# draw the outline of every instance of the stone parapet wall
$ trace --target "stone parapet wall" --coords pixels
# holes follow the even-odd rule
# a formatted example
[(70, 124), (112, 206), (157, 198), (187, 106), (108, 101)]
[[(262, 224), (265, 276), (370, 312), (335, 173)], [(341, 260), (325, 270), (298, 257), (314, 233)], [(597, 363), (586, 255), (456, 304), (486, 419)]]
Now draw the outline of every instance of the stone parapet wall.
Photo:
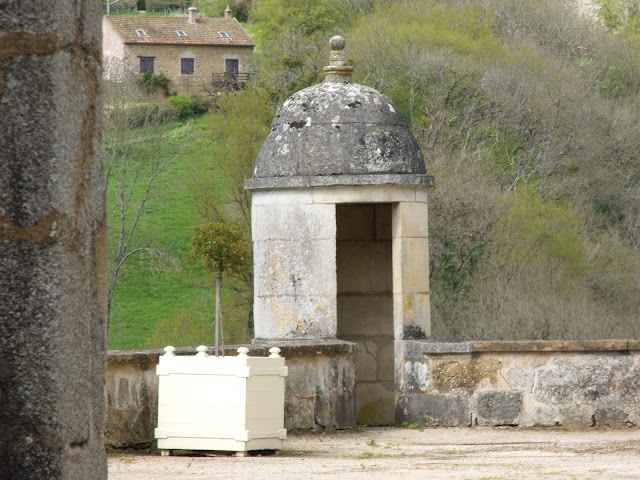
[[(356, 346), (349, 342), (325, 340), (314, 342), (280, 342), (281, 354), (285, 358), (289, 373), (285, 383), (285, 426), (288, 430), (349, 428), (355, 426), (355, 401), (354, 394), (355, 376), (354, 361)], [(159, 356), (164, 353), (160, 350), (140, 351), (109, 351), (107, 358), (106, 393), (106, 445), (118, 448), (154, 445), (154, 429), (157, 423), (158, 383), (155, 371)], [(268, 351), (272, 344), (247, 345), (250, 356), (269, 356)], [(195, 355), (195, 348), (178, 348), (176, 355)], [(236, 355), (237, 345), (225, 348), (225, 355)]]
[(489, 426), (508, 425), (529, 427), (538, 426), (563, 426), (575, 428), (602, 426), (617, 428), (640, 426), (640, 341), (613, 340), (603, 341), (464, 342), (446, 343), (415, 340), (396, 343), (397, 388), (399, 396), (396, 412), (396, 421), (432, 426), (457, 426), (474, 425)]
[[(423, 340), (396, 340), (396, 387), (397, 395), (396, 422), (429, 426), (563, 426), (572, 428), (597, 427), (627, 428), (640, 426), (640, 341), (556, 342), (434, 342)], [(319, 340), (315, 342), (296, 341), (278, 344), (289, 368), (285, 396), (285, 426), (289, 431), (346, 428), (355, 427), (355, 343), (341, 341)], [(110, 351), (108, 355), (106, 388), (107, 394), (106, 443), (115, 447), (152, 445), (157, 416), (157, 380), (155, 370), (161, 350), (143, 351)], [(270, 344), (249, 345), (251, 356), (267, 356)], [(195, 348), (181, 348), (175, 353), (194, 355)], [(236, 346), (225, 349), (226, 355), (235, 355)]]

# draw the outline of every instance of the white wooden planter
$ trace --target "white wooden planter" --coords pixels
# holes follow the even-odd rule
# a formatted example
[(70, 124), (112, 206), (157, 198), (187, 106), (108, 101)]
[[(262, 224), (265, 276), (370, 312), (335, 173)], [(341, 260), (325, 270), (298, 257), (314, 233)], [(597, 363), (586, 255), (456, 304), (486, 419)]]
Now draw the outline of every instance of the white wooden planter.
[(280, 348), (271, 348), (269, 357), (249, 357), (247, 347), (239, 347), (237, 356), (217, 357), (208, 355), (206, 346), (199, 346), (197, 356), (176, 356), (174, 347), (166, 347), (164, 355), (160, 357), (156, 370), (159, 381), (158, 427), (154, 430), (158, 448), (166, 456), (172, 449), (193, 450), (234, 451), (241, 456), (252, 450), (276, 450), (282, 448), (286, 433), (284, 426), (284, 379), (288, 373), (284, 358), (280, 356)]

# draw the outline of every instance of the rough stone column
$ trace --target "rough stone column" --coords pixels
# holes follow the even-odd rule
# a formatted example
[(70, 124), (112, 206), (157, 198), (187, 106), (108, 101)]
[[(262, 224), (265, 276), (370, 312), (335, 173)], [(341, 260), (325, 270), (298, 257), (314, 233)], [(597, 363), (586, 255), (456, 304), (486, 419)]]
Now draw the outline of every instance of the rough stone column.
[(103, 444), (105, 337), (106, 313), (104, 176), (100, 151), (101, 2), (97, 0), (0, 1), (0, 479), (58, 479), (99, 480), (108, 478)]
[(428, 338), (431, 334), (430, 311), (428, 233), (428, 212), (426, 200), (426, 192), (420, 192), (423, 202), (400, 202), (394, 205), (392, 216), (393, 254), (393, 287), (394, 309), (394, 335), (397, 340), (411, 338), (415, 339)]

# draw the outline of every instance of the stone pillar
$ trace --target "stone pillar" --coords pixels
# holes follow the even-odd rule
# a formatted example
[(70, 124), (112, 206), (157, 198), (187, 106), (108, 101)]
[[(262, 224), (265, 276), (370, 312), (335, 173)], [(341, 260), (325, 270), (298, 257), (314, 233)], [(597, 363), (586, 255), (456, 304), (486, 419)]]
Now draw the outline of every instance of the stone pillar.
[(424, 193), (424, 202), (399, 202), (394, 205), (392, 215), (393, 259), (394, 336), (396, 340), (427, 338), (431, 335), (430, 314), (429, 271), (428, 229), (428, 215), (426, 199), (426, 192), (416, 192), (420, 195)]
[(94, 0), (5, 1), (0, 8), (0, 206), (0, 432), (0, 478), (16, 480), (29, 479), (107, 479), (107, 471), (103, 441), (106, 302), (106, 260), (104, 190), (100, 128), (101, 2)]
[(254, 249), (254, 302), (255, 334), (256, 340), (273, 338), (290, 340), (335, 338), (337, 322), (336, 285), (336, 233), (335, 204), (314, 204), (311, 191), (307, 190), (255, 191), (252, 197), (252, 233)]

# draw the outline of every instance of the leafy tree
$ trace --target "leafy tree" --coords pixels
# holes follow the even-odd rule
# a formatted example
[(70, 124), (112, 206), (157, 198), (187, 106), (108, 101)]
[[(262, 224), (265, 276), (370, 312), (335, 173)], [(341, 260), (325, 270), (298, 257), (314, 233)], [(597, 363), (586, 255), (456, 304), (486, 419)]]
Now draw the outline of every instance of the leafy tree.
[(263, 48), (280, 36), (286, 31), (294, 28), (303, 36), (312, 36), (318, 33), (325, 33), (344, 24), (343, 18), (346, 14), (346, 10), (342, 0), (299, 0), (295, 2), (284, 0), (259, 0), (251, 10), (250, 19), (254, 27), (256, 35)]
[(210, 170), (206, 172), (200, 170), (194, 171), (190, 180), (190, 189), (196, 202), (199, 213), (205, 219), (237, 226), (247, 233), (250, 231), (251, 218), (250, 211), (250, 194), (244, 188), (244, 180), (252, 176), (256, 158), (264, 140), (268, 134), (273, 113), (266, 92), (252, 88), (243, 90), (226, 92), (219, 97), (209, 116), (208, 126), (215, 147)]
[(191, 241), (194, 256), (200, 260), (205, 270), (216, 276), (216, 283), (215, 350), (216, 357), (219, 353), (219, 339), (222, 335), (222, 342), (224, 345), (224, 338), (222, 334), (222, 320), (221, 315), (220, 292), (222, 285), (222, 279), (225, 272), (231, 275), (242, 276), (251, 268), (251, 244), (240, 228), (222, 223), (212, 222), (195, 228), (195, 234)]
[(640, 2), (637, 0), (599, 0), (598, 3), (602, 6), (599, 10), (599, 14), (607, 27), (616, 30), (622, 30), (636, 34), (640, 34)]
[(293, 2), (285, 0), (259, 0), (251, 10), (250, 19), (258, 47), (256, 54), (256, 83), (268, 91), (273, 101), (280, 103), (294, 92), (319, 82), (323, 78), (322, 67), (326, 65), (328, 60), (328, 38), (341, 32), (353, 21), (355, 12), (362, 2), (357, 0), (346, 2), (342, 0), (304, 0)]
[(226, 9), (227, 5), (229, 5), (232, 11), (232, 15), (240, 22), (246, 22), (248, 19), (250, 9), (255, 2), (255, 0), (193, 0), (192, 6), (196, 7), (201, 14), (212, 17), (222, 17)]

